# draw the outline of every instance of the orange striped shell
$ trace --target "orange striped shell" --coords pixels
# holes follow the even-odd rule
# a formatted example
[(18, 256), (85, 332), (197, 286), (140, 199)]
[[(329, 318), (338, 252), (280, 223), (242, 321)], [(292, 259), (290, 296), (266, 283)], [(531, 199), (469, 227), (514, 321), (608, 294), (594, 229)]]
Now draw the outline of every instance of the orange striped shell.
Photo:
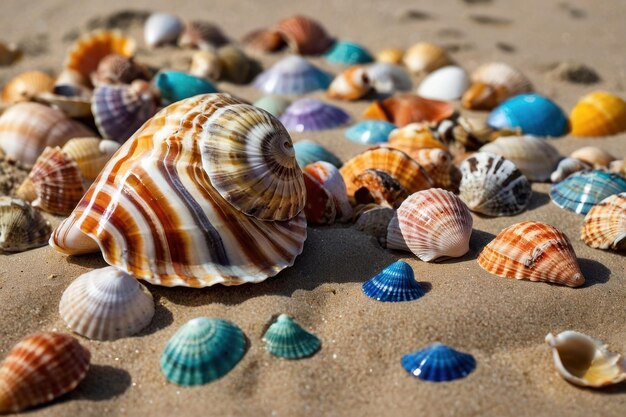
[(592, 207), (585, 217), (581, 232), (581, 239), (590, 247), (602, 249), (611, 249), (619, 251), (626, 251), (626, 192), (609, 197)]
[(413, 158), (421, 149), (439, 149), (444, 151), (448, 150), (447, 146), (435, 137), (427, 123), (412, 123), (401, 128), (396, 129), (391, 132), (388, 138), (388, 144), (389, 146), (403, 151)]
[(359, 99), (369, 92), (371, 88), (371, 83), (367, 71), (364, 67), (355, 66), (345, 70), (333, 80), (328, 89), (327, 95), (331, 98), (350, 101)]
[(22, 101), (29, 101), (39, 94), (52, 91), (55, 81), (51, 76), (41, 71), (28, 71), (18, 75), (9, 81), (2, 90), (2, 101), (9, 104), (13, 104)]
[(430, 176), (433, 182), (433, 186), (455, 192), (458, 190), (461, 179), (461, 174), (459, 170), (454, 164), (452, 155), (447, 151), (439, 149), (417, 149), (419, 150), (408, 154), (419, 163)]
[(376, 101), (366, 108), (363, 114), (364, 118), (388, 121), (396, 125), (401, 127), (411, 123), (422, 122), (439, 122), (452, 116), (455, 111), (454, 106), (450, 103), (442, 101), (428, 99), (412, 94), (400, 94), (381, 101)]
[(478, 264), (488, 272), (502, 277), (546, 282), (574, 287), (583, 285), (585, 280), (577, 262), (576, 256), (569, 240), (562, 232), (550, 225), (539, 222), (528, 221), (515, 224), (501, 231), (496, 238), (485, 247), (478, 257)]
[(332, 45), (333, 41), (319, 22), (306, 16), (297, 15), (280, 20), (271, 30), (278, 33), (287, 44), (289, 48), (292, 52), (304, 55), (318, 55), (324, 53)]
[(74, 389), (85, 377), (90, 365), (90, 352), (79, 343), (77, 339), (67, 334), (51, 332), (32, 334), (23, 339), (13, 347), (0, 366), (0, 414), (15, 413), (34, 406), (48, 402)]
[(619, 97), (602, 91), (598, 91), (589, 94), (583, 97), (574, 107), (570, 115), (570, 121), (572, 128), (572, 134), (575, 136), (604, 136), (616, 134), (626, 130), (626, 101)]

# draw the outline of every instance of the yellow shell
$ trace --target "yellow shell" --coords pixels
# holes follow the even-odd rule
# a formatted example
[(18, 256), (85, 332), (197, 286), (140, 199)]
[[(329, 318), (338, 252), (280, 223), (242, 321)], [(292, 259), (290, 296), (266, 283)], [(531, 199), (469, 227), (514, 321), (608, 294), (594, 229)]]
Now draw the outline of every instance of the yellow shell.
[(72, 139), (65, 144), (62, 149), (63, 153), (73, 160), (78, 166), (82, 176), (85, 180), (94, 181), (102, 169), (111, 157), (120, 146), (118, 142), (110, 140), (102, 140), (98, 138), (89, 137), (77, 138)]
[(402, 50), (394, 48), (386, 48), (379, 51), (376, 55), (376, 61), (386, 63), (393, 64), (397, 65), (402, 63), (402, 60), (404, 53)]
[(432, 43), (424, 42), (420, 42), (409, 48), (404, 54), (403, 61), (407, 68), (414, 74), (423, 75), (445, 66), (453, 63), (452, 60), (444, 49), (439, 46)]
[(54, 79), (49, 75), (40, 71), (27, 71), (11, 79), (5, 86), (2, 92), (2, 100), (6, 103), (13, 104), (22, 101), (28, 101), (35, 97), (40, 93), (49, 92), (54, 88)]
[(626, 130), (626, 101), (614, 95), (605, 92), (597, 91), (589, 94), (583, 97), (576, 105), (573, 109), (570, 115), (571, 128), (573, 136), (605, 136), (619, 133)]

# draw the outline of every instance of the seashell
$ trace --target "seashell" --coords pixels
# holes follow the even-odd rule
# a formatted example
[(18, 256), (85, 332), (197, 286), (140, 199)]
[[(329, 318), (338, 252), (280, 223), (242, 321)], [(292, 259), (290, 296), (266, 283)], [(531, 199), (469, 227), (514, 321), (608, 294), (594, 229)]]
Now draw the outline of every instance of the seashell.
[(206, 384), (222, 377), (233, 369), (245, 354), (246, 342), (244, 334), (238, 326), (226, 320), (214, 318), (199, 317), (189, 321), (178, 330), (167, 343), (160, 360), (161, 371), (170, 382), (183, 386), (189, 386)]
[(307, 140), (301, 140), (293, 145), (296, 159), (299, 166), (304, 167), (312, 162), (323, 161), (328, 162), (337, 167), (341, 167), (342, 163), (339, 158), (322, 146), (314, 142)]
[(156, 113), (158, 100), (149, 83), (142, 80), (137, 80), (128, 85), (100, 85), (94, 91), (92, 102), (92, 111), (98, 130), (103, 137), (123, 143), (146, 121)]
[(108, 140), (102, 140), (98, 138), (90, 138), (78, 138), (72, 139), (65, 144), (62, 148), (63, 153), (77, 164), (81, 175), (86, 180), (91, 181), (95, 180), (98, 175), (107, 162), (120, 146), (119, 142)]
[(621, 193), (608, 197), (592, 207), (585, 217), (583, 226), (581, 232), (581, 239), (590, 247), (602, 249), (611, 249), (619, 251), (626, 250), (626, 193)]
[(513, 163), (498, 155), (486, 152), (479, 152), (464, 160), (459, 168), (462, 174), (460, 186), (460, 197), (467, 205), (469, 209), (475, 212), (490, 216), (506, 216), (518, 214), (524, 210), (530, 201), (532, 194), (531, 186), (528, 180)]
[(419, 75), (423, 75), (445, 66), (453, 64), (453, 62), (446, 51), (442, 48), (434, 44), (426, 42), (420, 42), (409, 48), (404, 54), (403, 61), (406, 67), (413, 73)]
[(397, 216), (397, 211), (396, 213), (389, 222), (386, 233), (386, 237), (385, 242), (387, 249), (398, 250), (400, 251), (411, 252), (411, 250), (408, 246), (404, 238), (400, 229), (398, 217)]
[[(335, 219), (339, 221), (346, 221), (350, 219), (352, 215), (352, 208), (348, 200), (345, 182), (338, 169), (330, 163), (322, 161), (318, 161), (307, 165), (303, 168), (303, 172), (312, 180), (320, 185), (327, 192), (334, 207), (333, 211), (335, 215), (330, 223), (332, 223)], [(305, 208), (305, 213), (307, 212), (308, 200)]]
[(601, 79), (597, 72), (592, 68), (584, 64), (573, 61), (567, 61), (563, 62), (559, 62), (549, 65), (546, 69), (546, 75), (549, 79), (577, 84), (593, 84), (601, 81)]
[(279, 96), (271, 95), (267, 95), (253, 103), (253, 105), (266, 111), (276, 117), (280, 117), (289, 106), (291, 103), (289, 100)]
[(463, 95), (462, 100), (463, 107), (476, 110), (491, 110), (505, 100), (516, 95), (532, 91), (532, 84), (522, 72), (515, 68), (505, 63), (497, 62), (492, 62), (480, 66), (472, 72), (471, 76), (472, 84)]
[(575, 158), (566, 157), (560, 161), (557, 167), (550, 177), (550, 182), (557, 183), (563, 180), (573, 173), (581, 171), (587, 171), (592, 169), (591, 165), (585, 162)]
[(424, 291), (416, 280), (412, 268), (406, 262), (398, 261), (386, 267), (378, 274), (367, 281), (362, 286), (363, 292), (369, 297), (382, 302), (390, 302), (413, 301), (425, 295)]
[(0, 146), (8, 156), (26, 164), (33, 164), (46, 146), (61, 146), (73, 137), (93, 136), (93, 132), (79, 123), (69, 118), (62, 111), (36, 103), (26, 102), (13, 105), (0, 116)]
[(194, 97), (168, 106), (143, 125), (115, 154), (73, 212), (59, 227), (63, 232), (53, 234), (52, 245), (63, 253), (84, 252), (85, 240), (80, 241), (81, 232), (99, 243), (106, 262), (156, 285), (202, 287), (220, 283), (230, 285), (261, 281), (291, 265), (302, 249), (306, 234), (303, 210), (306, 196), (301, 171), (297, 166), (289, 136), (280, 123), (267, 113), (222, 93)]
[(433, 183), (433, 187), (440, 188), (455, 192), (458, 191), (459, 185), (461, 181), (461, 173), (455, 165), (451, 154), (447, 151), (435, 148), (428, 149), (419, 149), (411, 153), (406, 152), (417, 162), (421, 165), (431, 178)]
[(289, 316), (285, 314), (281, 314), (267, 329), (262, 339), (265, 344), (265, 349), (272, 355), (288, 359), (299, 359), (311, 356), (321, 348), (321, 340), (315, 335), (305, 330)]
[(573, 135), (582, 137), (589, 136), (607, 136), (620, 133), (626, 130), (626, 101), (619, 97), (605, 92), (597, 91), (582, 97), (572, 110), (570, 117)]
[(49, 222), (42, 216), (40, 212), (34, 209), (30, 204), (23, 200), (6, 196), (0, 196), (0, 252), (20, 252), (46, 245), (52, 230)]
[(220, 63), (221, 73), (221, 78), (225, 79), (234, 83), (242, 84), (248, 81), (252, 70), (250, 60), (243, 51), (232, 45), (227, 45), (217, 49), (217, 55)]
[(616, 159), (613, 155), (606, 151), (600, 148), (591, 146), (587, 146), (578, 149), (571, 153), (570, 157), (574, 158), (587, 163), (591, 165), (597, 169), (605, 168), (609, 167), (610, 163)]
[(559, 374), (567, 381), (578, 386), (598, 388), (618, 383), (626, 380), (626, 361), (622, 355), (609, 351), (603, 342), (596, 340), (585, 334), (569, 330), (560, 333), (555, 336), (550, 333), (546, 336), (545, 341), (552, 349), (555, 366)]
[(458, 100), (468, 88), (470, 84), (469, 78), (464, 69), (458, 66), (445, 66), (430, 73), (420, 84), (417, 90), (418, 95), (426, 98), (438, 100)]
[(435, 133), (440, 141), (465, 152), (479, 149), (483, 145), (503, 136), (521, 135), (521, 129), (516, 129), (512, 130), (506, 129), (495, 129), (487, 125), (486, 121), (482, 119), (459, 116), (453, 120), (443, 120), (437, 127)]
[(350, 41), (336, 41), (324, 55), (325, 59), (330, 62), (336, 64), (349, 65), (369, 63), (374, 61), (374, 59), (367, 49), (361, 45)]
[(306, 204), (304, 210), (305, 215), (308, 223), (323, 225), (334, 223), (337, 214), (333, 198), (330, 192), (324, 188), (322, 184), (314, 179), (310, 174), (304, 173), (304, 181), (307, 193)]
[(271, 29), (279, 34), (292, 52), (303, 55), (320, 55), (329, 49), (334, 42), (329, 36), (323, 26), (315, 20), (305, 16), (296, 15), (284, 19), (279, 22)]
[(285, 45), (284, 44), (281, 35), (274, 31), (263, 29), (256, 29), (246, 34), (242, 39), (242, 43), (248, 48), (264, 52), (275, 52)]
[(469, 242), (472, 231), (473, 220), (469, 210), (463, 201), (453, 193), (442, 189), (430, 189), (415, 193), (408, 197), (398, 209), (397, 216), (401, 233), (409, 249), (423, 261), (428, 262), (443, 258), (458, 257), (462, 256), (469, 251)]
[(439, 149), (447, 151), (447, 146), (435, 137), (432, 131), (427, 123), (412, 123), (390, 132), (388, 139), (388, 146), (401, 150), (406, 153), (411, 157), (416, 156), (419, 151), (423, 149)]
[(626, 192), (626, 178), (618, 174), (608, 172), (599, 170), (595, 170), (587, 172), (578, 172), (571, 175), (564, 180), (552, 186), (550, 193), (550, 197), (553, 203), (562, 208), (580, 214), (587, 214), (593, 206), (599, 203), (606, 198), (612, 195)]
[(365, 120), (352, 126), (345, 131), (345, 137), (354, 142), (362, 144), (378, 144), (387, 142), (389, 134), (396, 129), (396, 126), (388, 122), (371, 120)]
[(382, 94), (393, 94), (400, 91), (408, 91), (412, 89), (412, 81), (408, 72), (403, 68), (396, 65), (380, 62), (367, 67), (367, 73), (370, 79), (371, 84), (375, 91)]
[(0, 41), (0, 66), (7, 66), (12, 65), (16, 62), (20, 60), (24, 53), (15, 45), (11, 44), (7, 45)]
[(398, 181), (385, 171), (373, 169), (366, 169), (354, 178), (353, 182), (356, 189), (354, 193), (354, 199), (357, 204), (366, 204), (373, 203), (384, 206), (389, 206), (395, 209), (408, 197), (409, 193)]
[(35, 101), (57, 109), (63, 112), (67, 116), (71, 118), (91, 118), (92, 115), (91, 110), (91, 99), (74, 96), (69, 96), (53, 93), (41, 93), (34, 98)]
[(118, 54), (109, 54), (99, 61), (96, 71), (92, 74), (91, 80), (94, 85), (109, 84), (129, 84), (135, 80), (139, 79), (144, 80), (148, 80), (152, 78), (150, 71), (146, 66), (138, 63), (131, 57), (125, 56)]
[(371, 85), (369, 77), (365, 68), (361, 67), (351, 67), (340, 74), (332, 81), (326, 94), (331, 98), (350, 101), (357, 100), (367, 94), (371, 89)]
[(192, 56), (192, 60), (190, 65), (189, 74), (201, 78), (207, 78), (214, 81), (220, 79), (222, 69), (220, 60), (216, 52), (212, 50), (202, 50), (195, 52)]
[(40, 71), (28, 71), (18, 75), (7, 82), (2, 91), (2, 101), (8, 104), (12, 104), (23, 101), (29, 101), (41, 93), (52, 91), (55, 81), (50, 75)]
[[(72, 95), (81, 95), (82, 92), (90, 92), (92, 88), (89, 74), (86, 75), (76, 70), (65, 67), (57, 77), (55, 83), (55, 90), (58, 88), (63, 89), (64, 93), (59, 93), (67, 96)], [(104, 56), (98, 58), (98, 64)], [(97, 66), (94, 66), (94, 71), (97, 70)], [(67, 90), (71, 90), (71, 93), (67, 93)], [(110, 54), (105, 56), (112, 55)]]
[(155, 312), (153, 298), (149, 291), (132, 276), (114, 267), (109, 267), (93, 270), (81, 275), (72, 282), (63, 293), (59, 306), (59, 313), (70, 329), (74, 332), (90, 339), (99, 340), (114, 340), (134, 335), (150, 324)]
[(386, 238), (388, 225), (395, 213), (396, 212), (392, 208), (373, 205), (373, 208), (363, 211), (358, 217), (354, 224), (354, 228), (369, 235), (382, 239)]
[(478, 258), (479, 265), (488, 272), (501, 277), (545, 282), (576, 287), (583, 285), (585, 281), (577, 262), (576, 256), (569, 240), (563, 233), (549, 224), (531, 221), (511, 225), (503, 230), (483, 249)]
[(441, 382), (450, 381), (465, 377), (471, 373), (476, 367), (476, 362), (473, 356), (470, 354), (458, 351), (446, 345), (439, 343), (433, 343), (411, 354), (403, 355), (401, 363), (404, 369), (412, 375), (422, 380), (433, 382)]
[(228, 43), (228, 39), (217, 25), (213, 23), (205, 21), (199, 21), (195, 21), (187, 22), (182, 32), (178, 38), (178, 46), (182, 48), (192, 48), (209, 49), (213, 47), (219, 47)]
[(376, 61), (382, 63), (397, 65), (401, 64), (404, 56), (404, 51), (394, 48), (386, 48), (379, 51), (376, 55)]
[(511, 129), (520, 128), (524, 134), (540, 136), (553, 136), (553, 137), (565, 135), (569, 129), (569, 123), (567, 117), (561, 108), (551, 100), (538, 94), (532, 93), (530, 94), (521, 94), (506, 100), (492, 111), (489, 115), (487, 122), (491, 127), (498, 129)]
[(301, 95), (316, 90), (326, 90), (329, 86), (332, 80), (331, 75), (319, 69), (302, 57), (296, 56), (287, 56), (257, 76), (254, 81), (254, 86), (268, 94), (289, 95)]
[(90, 352), (73, 337), (69, 335), (55, 332), (46, 332), (29, 335), (16, 344), (9, 352), (0, 366), (0, 413), (15, 413), (53, 400), (74, 389), (85, 377), (90, 365)]
[(609, 165), (609, 171), (612, 172), (620, 174), (624, 176), (626, 176), (626, 160), (622, 159), (623, 160), (618, 160), (612, 161)]
[(499, 155), (508, 160), (514, 163), (517, 168), (531, 181), (547, 181), (559, 162), (561, 157), (557, 150), (544, 139), (531, 136), (508, 136), (501, 137), (490, 143), (483, 146), (478, 150), (481, 152), (490, 152)]
[(350, 115), (340, 108), (312, 98), (304, 98), (295, 101), (287, 108), (280, 118), (281, 123), (290, 131), (301, 132), (331, 129), (345, 124), (350, 121)]
[(79, 219), (75, 217), (70, 217), (60, 223), (56, 229), (54, 229), (49, 241), (49, 244), (56, 250), (63, 253), (68, 251), (68, 244), (71, 244), (71, 251), (72, 255), (80, 255), (94, 253), (101, 251), (97, 241), (82, 232), (79, 227), (78, 224)]
[(155, 77), (153, 82), (159, 91), (162, 101), (169, 104), (189, 98), (197, 95), (217, 92), (217, 88), (207, 80), (179, 71), (160, 71)]
[(380, 101), (375, 101), (364, 111), (363, 116), (368, 119), (385, 120), (391, 122), (400, 127), (406, 126), (407, 124), (419, 122), (431, 122), (435, 123), (448, 118), (454, 114), (454, 105), (442, 101), (426, 99), (412, 94), (402, 94)]
[(346, 162), (340, 170), (346, 184), (348, 196), (352, 197), (360, 186), (355, 182), (357, 177), (366, 170), (370, 169), (382, 171), (388, 174), (395, 180), (409, 193), (413, 193), (417, 191), (429, 188), (433, 185), (428, 175), (420, 165), (403, 152), (392, 148), (382, 147), (376, 147), (365, 151), (357, 155)]
[(144, 41), (148, 47), (153, 48), (170, 43), (175, 43), (178, 38), (184, 30), (183, 22), (176, 16), (168, 13), (152, 13), (144, 23)]

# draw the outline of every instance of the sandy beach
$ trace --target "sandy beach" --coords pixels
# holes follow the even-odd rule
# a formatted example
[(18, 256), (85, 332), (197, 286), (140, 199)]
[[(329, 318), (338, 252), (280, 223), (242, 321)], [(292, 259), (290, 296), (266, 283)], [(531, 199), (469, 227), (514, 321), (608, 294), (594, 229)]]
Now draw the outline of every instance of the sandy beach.
[[(375, 240), (347, 224), (309, 228), (304, 250), (292, 267), (260, 284), (202, 289), (166, 288), (146, 284), (156, 300), (156, 314), (150, 326), (138, 335), (108, 343), (77, 337), (92, 353), (92, 370), (75, 391), (50, 404), (25, 413), (32, 416), (510, 416), (623, 416), (626, 408), (626, 384), (598, 390), (580, 389), (566, 382), (556, 372), (544, 335), (570, 329), (593, 335), (618, 352), (626, 353), (626, 264), (624, 255), (590, 248), (579, 239), (583, 216), (555, 207), (548, 195), (550, 184), (534, 183), (529, 209), (513, 217), (489, 218), (475, 215), (470, 250), (465, 256), (441, 263), (425, 263), (407, 253), (386, 251)], [(579, 0), (517, 2), (505, 0), (446, 0), (431, 2), (333, 0), (326, 2), (285, 1), (181, 0), (175, 2), (142, 0), (131, 3), (134, 11), (168, 11), (183, 17), (216, 21), (234, 41), (252, 29), (269, 26), (282, 17), (300, 12), (320, 20), (335, 38), (358, 41), (374, 52), (386, 47), (405, 48), (423, 39), (444, 45), (459, 64), (469, 71), (488, 61), (503, 61), (518, 67), (531, 79), (536, 91), (552, 98), (568, 113), (581, 95), (603, 89), (626, 98), (626, 56), (624, 51), (626, 3), (617, 0), (598, 2)], [(69, 331), (57, 312), (62, 291), (80, 274), (106, 265), (100, 255), (65, 257), (48, 246), (22, 253), (0, 256), (0, 351), (2, 357), (20, 338), (37, 331)], [(2, 1), (0, 40), (21, 43), (27, 51), (24, 59), (12, 67), (0, 67), (0, 86), (17, 73), (32, 69), (60, 72), (66, 49), (77, 35), (107, 24), (107, 17), (131, 7), (121, 0), (75, 2), (63, 0)], [(542, 221), (561, 229), (571, 240), (587, 283), (579, 289), (496, 277), (480, 268), (475, 257), (506, 226), (526, 220)], [(242, 361), (224, 378), (201, 387), (185, 388), (168, 383), (159, 370), (159, 358), (164, 345), (180, 326), (197, 316), (218, 317), (236, 322), (248, 337), (248, 349)], [(401, 356), (437, 340), (474, 355), (478, 368), (466, 378), (440, 385), (411, 378), (400, 365)], [(322, 349), (310, 359), (289, 362), (269, 356), (260, 339), (272, 317), (286, 312), (322, 339)], [(419, 301), (407, 303), (379, 303), (364, 296), (360, 284), (399, 258), (408, 262), (429, 292)], [(123, 29), (141, 44), (137, 60), (160, 67), (186, 70), (192, 52), (169, 47), (150, 51), (143, 46), (141, 23), (131, 22)], [(626, 133), (599, 139), (561, 138), (549, 140), (564, 156), (587, 144), (600, 147), (621, 159), (626, 157)], [(344, 139), (344, 127), (326, 131), (291, 135), (295, 142), (305, 138), (319, 142), (345, 160), (367, 148)], [(565, 61), (583, 63), (599, 73), (601, 81), (587, 86), (549, 77), (550, 66)], [(220, 81), (219, 88), (254, 102), (264, 94), (250, 86), (239, 86)], [(369, 101), (338, 104), (358, 120)], [(285, 55), (254, 55), (266, 67)], [(319, 57), (314, 62), (335, 73), (340, 70)], [(55, 226), (62, 218), (47, 216)], [(310, 96), (323, 98), (323, 91)], [(487, 112), (473, 112), (486, 118)]]

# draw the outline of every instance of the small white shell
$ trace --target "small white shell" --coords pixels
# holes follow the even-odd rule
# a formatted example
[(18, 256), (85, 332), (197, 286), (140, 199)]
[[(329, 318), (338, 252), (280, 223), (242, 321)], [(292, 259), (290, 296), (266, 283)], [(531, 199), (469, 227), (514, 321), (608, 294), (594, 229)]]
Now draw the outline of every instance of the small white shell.
[(593, 168), (590, 164), (575, 158), (567, 157), (560, 161), (557, 167), (550, 177), (551, 182), (556, 183), (562, 181), (570, 175), (576, 172), (590, 170)]
[(455, 100), (460, 98), (470, 85), (470, 81), (468, 75), (464, 69), (458, 66), (446, 66), (435, 71), (430, 74), (422, 81), (417, 90), (417, 94), (426, 98), (440, 100)]
[(181, 20), (177, 17), (171, 14), (165, 13), (154, 13), (146, 21), (144, 27), (144, 39), (146, 44), (151, 48), (167, 43), (175, 42), (184, 29), (184, 26)]
[(570, 157), (578, 159), (591, 165), (596, 169), (603, 169), (608, 167), (613, 160), (617, 159), (612, 154), (605, 150), (597, 147), (591, 146), (587, 146), (578, 149), (571, 153)]

